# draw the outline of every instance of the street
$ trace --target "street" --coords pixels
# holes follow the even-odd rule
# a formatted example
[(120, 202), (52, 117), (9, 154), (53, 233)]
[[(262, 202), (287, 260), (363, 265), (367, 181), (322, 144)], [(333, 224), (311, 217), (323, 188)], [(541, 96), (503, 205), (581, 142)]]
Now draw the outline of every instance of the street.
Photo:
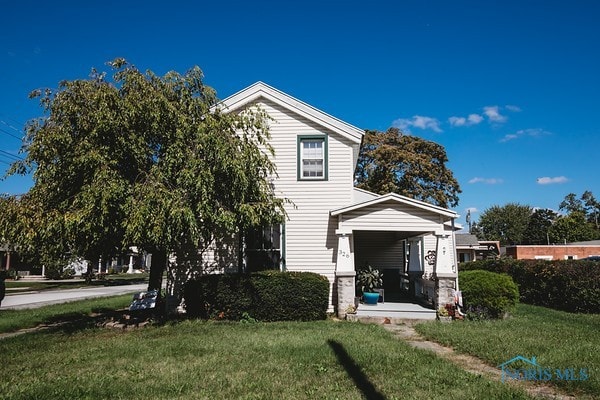
[(78, 300), (101, 297), (106, 297), (127, 294), (132, 294), (136, 292), (145, 291), (147, 288), (147, 283), (141, 284), (112, 286), (83, 288), (33, 292), (12, 295), (8, 294), (2, 302), (0, 310), (9, 309), (15, 309), (38, 308), (46, 305), (64, 303)]

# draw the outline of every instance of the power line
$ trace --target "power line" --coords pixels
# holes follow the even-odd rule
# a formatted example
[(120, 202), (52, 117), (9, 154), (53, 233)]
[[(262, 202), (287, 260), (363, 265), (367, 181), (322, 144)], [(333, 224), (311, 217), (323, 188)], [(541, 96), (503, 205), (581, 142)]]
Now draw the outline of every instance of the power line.
[(15, 135), (11, 133), (4, 130), (5, 129), (0, 128), (0, 133), (3, 133), (16, 139), (21, 140), (22, 140), (22, 138)]
[(6, 156), (12, 157), (13, 159), (18, 160), (24, 160), (24, 158), (22, 157), (0, 149), (0, 153), (4, 154)]
[(16, 128), (2, 119), (0, 119), (0, 123), (4, 125), (10, 129), (22, 135), (21, 137), (18, 136), (11, 132), (10, 132), (5, 128), (1, 126), (0, 127), (0, 132), (17, 139), (22, 141), (23, 131)]

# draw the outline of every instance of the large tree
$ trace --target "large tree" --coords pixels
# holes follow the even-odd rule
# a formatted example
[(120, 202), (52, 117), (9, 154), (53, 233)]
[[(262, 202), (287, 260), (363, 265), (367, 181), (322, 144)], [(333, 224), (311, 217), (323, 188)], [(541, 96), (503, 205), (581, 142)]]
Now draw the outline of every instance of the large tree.
[(483, 235), (480, 239), (500, 241), (501, 245), (507, 245), (520, 244), (523, 242), (533, 209), (527, 205), (522, 205), (518, 203), (510, 203), (503, 206), (495, 205), (483, 211), (479, 219), (478, 225)]
[(574, 211), (566, 215), (559, 217), (549, 230), (549, 236), (551, 243), (565, 243), (595, 240), (600, 238), (600, 234), (593, 224), (586, 220), (586, 216), (584, 212), (580, 211)]
[(531, 245), (538, 244), (549, 244), (550, 238), (549, 236), (550, 230), (554, 222), (559, 218), (559, 214), (550, 209), (545, 209), (539, 208), (534, 210), (532, 214), (530, 215), (526, 230), (525, 230), (522, 244), (527, 244)]
[(420, 200), (429, 202), (442, 207), (454, 207), (458, 205), (458, 194), (462, 192), (451, 170), (446, 167), (448, 160), (445, 150), (442, 145), (413, 136), (403, 134), (398, 128), (389, 128), (386, 132), (368, 130), (364, 136), (359, 156), (355, 176), (357, 187), (381, 194), (392, 192)]
[(56, 257), (66, 254), (94, 261), (100, 257), (109, 258), (133, 244), (154, 254), (149, 288), (160, 287), (160, 279), (169, 254), (177, 255), (177, 266), (186, 270), (202, 268), (202, 258), (197, 256), (218, 238), (228, 239), (249, 226), (270, 223), (283, 217), (283, 201), (274, 195), (270, 180), (275, 173), (275, 166), (270, 160), (266, 114), (259, 110), (230, 114), (220, 112), (214, 90), (204, 85), (202, 72), (196, 66), (183, 75), (173, 72), (160, 77), (150, 71), (143, 73), (120, 58), (110, 63), (115, 72), (111, 80), (103, 73), (93, 72), (89, 79), (62, 82), (57, 90), (35, 91), (34, 96), (40, 98), (46, 116), (29, 123), (23, 149), (27, 158), (13, 166), (11, 173), (33, 172), (34, 185), (26, 196), (27, 224), (37, 232), (34, 242)]
[(586, 190), (579, 198), (573, 193), (568, 194), (559, 205), (559, 210), (565, 211), (569, 214), (576, 213), (581, 213), (588, 222), (593, 224), (598, 231), (600, 228), (600, 202), (597, 201), (591, 191)]

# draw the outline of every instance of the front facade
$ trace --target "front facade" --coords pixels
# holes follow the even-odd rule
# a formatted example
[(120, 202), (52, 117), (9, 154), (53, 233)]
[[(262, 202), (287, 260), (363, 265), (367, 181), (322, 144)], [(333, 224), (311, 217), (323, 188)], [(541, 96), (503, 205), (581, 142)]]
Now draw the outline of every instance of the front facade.
[(288, 271), (311, 271), (326, 276), (331, 284), (331, 309), (337, 307), (339, 314), (343, 314), (347, 306), (354, 303), (354, 284), (355, 270), (367, 264), (384, 270), (384, 283), (393, 291), (410, 290), (412, 294), (436, 304), (445, 302), (457, 285), (453, 225), (456, 214), (452, 211), (394, 194), (381, 196), (353, 187), (354, 171), (364, 131), (346, 123), (263, 83), (259, 82), (223, 100), (221, 107), (228, 112), (238, 112), (257, 106), (268, 113), (272, 120), (270, 124), (271, 144), (274, 150), (278, 176), (273, 181), (276, 194), (292, 201), (286, 208), (288, 219), (282, 226), (263, 230), (263, 241), (245, 252), (252, 257), (262, 256)]

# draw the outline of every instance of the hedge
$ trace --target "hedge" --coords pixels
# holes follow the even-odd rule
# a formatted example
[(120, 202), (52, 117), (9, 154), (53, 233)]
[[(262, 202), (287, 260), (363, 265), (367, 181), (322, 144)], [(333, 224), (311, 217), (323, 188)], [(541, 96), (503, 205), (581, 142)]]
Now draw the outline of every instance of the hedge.
[(477, 317), (496, 318), (502, 318), (508, 311), (512, 310), (519, 300), (519, 292), (517, 286), (513, 280), (509, 275), (492, 272), (484, 270), (472, 270), (459, 272), (459, 279), (461, 291), (468, 315), (477, 315)]
[(187, 282), (184, 291), (184, 296), (187, 313), (192, 317), (211, 319), (239, 320), (252, 318), (261, 321), (307, 321), (325, 319), (329, 301), (329, 281), (324, 277), (315, 273), (307, 272), (293, 272), (263, 271), (250, 274), (218, 274), (204, 275), (198, 279)]
[(509, 274), (519, 286), (520, 300), (525, 303), (571, 312), (588, 313), (600, 313), (600, 264), (592, 261), (578, 260), (559, 260), (555, 261), (539, 260), (517, 260), (506, 258), (495, 260), (487, 260), (461, 263), (458, 269), (463, 271), (478, 269)]

